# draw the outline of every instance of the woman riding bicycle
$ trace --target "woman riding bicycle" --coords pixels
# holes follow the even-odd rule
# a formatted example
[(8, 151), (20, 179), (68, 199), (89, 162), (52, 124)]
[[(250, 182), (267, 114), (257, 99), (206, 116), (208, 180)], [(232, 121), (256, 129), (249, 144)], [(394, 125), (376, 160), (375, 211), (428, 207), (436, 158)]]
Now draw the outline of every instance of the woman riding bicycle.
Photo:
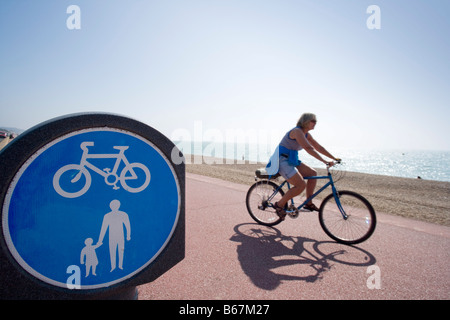
[[(284, 220), (286, 213), (283, 208), (290, 199), (302, 193), (306, 187), (306, 198), (310, 197), (314, 192), (316, 181), (315, 179), (309, 179), (306, 183), (303, 177), (313, 176), (317, 175), (316, 170), (301, 162), (298, 158), (298, 151), (303, 149), (317, 159), (327, 165), (332, 166), (334, 162), (329, 162), (323, 159), (320, 154), (337, 161), (341, 160), (332, 155), (314, 139), (309, 132), (314, 129), (317, 122), (316, 116), (311, 113), (304, 113), (297, 122), (297, 126), (286, 133), (276, 150), (267, 166), (267, 172), (271, 175), (278, 173), (281, 175), (293, 186), (274, 206), (279, 217)], [(320, 211), (311, 201), (303, 207), (306, 209)]]

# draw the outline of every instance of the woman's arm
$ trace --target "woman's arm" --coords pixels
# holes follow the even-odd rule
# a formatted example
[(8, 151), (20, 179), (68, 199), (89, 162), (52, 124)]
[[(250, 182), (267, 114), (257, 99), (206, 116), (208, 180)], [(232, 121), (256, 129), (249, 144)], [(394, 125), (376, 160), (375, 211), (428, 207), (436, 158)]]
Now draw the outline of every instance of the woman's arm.
[(308, 133), (308, 140), (305, 136), (302, 130), (298, 129), (294, 129), (291, 134), (292, 134), (292, 137), (296, 139), (296, 140), (305, 151), (309, 153), (309, 154), (325, 164), (328, 164), (328, 162), (324, 160), (316, 150), (309, 140), (310, 135)]
[(307, 139), (307, 140), (317, 151), (326, 156), (336, 161), (338, 161), (338, 159), (336, 158), (330, 153), (322, 146), (315, 140), (313, 138), (309, 133)]

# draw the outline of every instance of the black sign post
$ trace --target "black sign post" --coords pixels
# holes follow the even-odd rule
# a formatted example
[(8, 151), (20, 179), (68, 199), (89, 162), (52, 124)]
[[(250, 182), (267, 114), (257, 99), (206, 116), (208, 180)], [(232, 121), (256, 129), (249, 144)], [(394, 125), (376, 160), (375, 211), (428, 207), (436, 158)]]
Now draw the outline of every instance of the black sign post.
[[(118, 115), (98, 113), (83, 113), (56, 118), (36, 126), (22, 134), (0, 152), (0, 206), (1, 214), (0, 269), (0, 299), (137, 299), (137, 286), (154, 280), (181, 261), (185, 254), (185, 164), (179, 161), (180, 154), (172, 142), (158, 131), (138, 121)], [(171, 159), (173, 153), (177, 155), (176, 164)]]

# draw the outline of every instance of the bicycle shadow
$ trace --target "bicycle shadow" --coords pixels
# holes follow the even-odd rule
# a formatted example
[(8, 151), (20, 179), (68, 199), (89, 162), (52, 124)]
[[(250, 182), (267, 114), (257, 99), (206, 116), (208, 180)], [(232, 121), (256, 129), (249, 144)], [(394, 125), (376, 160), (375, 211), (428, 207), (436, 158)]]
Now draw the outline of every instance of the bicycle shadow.
[[(322, 278), (323, 273), (331, 269), (335, 263), (339, 263), (354, 266), (369, 266), (375, 264), (376, 260), (372, 254), (360, 248), (353, 246), (345, 246), (332, 241), (319, 241), (299, 236), (297, 237), (285, 236), (277, 229), (273, 227), (267, 227), (254, 223), (245, 223), (234, 226), (235, 233), (229, 240), (240, 243), (237, 247), (237, 255), (243, 271), (257, 287), (267, 290), (275, 290), (283, 280), (314, 282)], [(299, 266), (293, 274), (291, 266)]]

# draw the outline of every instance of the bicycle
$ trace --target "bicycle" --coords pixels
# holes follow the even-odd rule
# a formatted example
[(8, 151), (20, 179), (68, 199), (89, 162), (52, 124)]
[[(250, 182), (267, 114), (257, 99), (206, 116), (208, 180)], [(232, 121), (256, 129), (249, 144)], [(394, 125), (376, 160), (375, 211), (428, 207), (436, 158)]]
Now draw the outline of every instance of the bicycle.
[[(94, 146), (94, 142), (82, 142), (80, 147), (83, 151), (80, 164), (71, 164), (61, 167), (55, 174), (53, 178), (53, 185), (56, 192), (62, 196), (68, 198), (75, 198), (80, 196), (87, 192), (90, 187), (92, 179), (88, 168), (104, 177), (106, 184), (112, 186), (115, 191), (121, 188), (116, 184), (120, 181), (121, 186), (127, 191), (133, 193), (137, 193), (145, 189), (148, 185), (150, 181), (150, 173), (148, 168), (141, 163), (130, 163), (124, 153), (129, 147), (127, 146), (114, 146), (113, 148), (120, 151), (115, 154), (89, 154), (88, 147)], [(70, 183), (74, 184), (80, 180), (83, 174), (85, 177), (85, 183), (80, 190), (73, 192), (72, 188), (67, 188), (71, 191), (63, 190), (60, 183), (61, 177), (66, 180), (71, 177)], [(88, 159), (116, 159), (113, 169), (107, 168), (101, 170), (88, 161)], [(136, 180), (140, 181), (145, 180), (142, 184), (131, 187), (127, 184), (127, 180)], [(134, 169), (141, 169), (145, 175), (139, 178)], [(123, 162), (125, 166), (119, 175), (117, 173), (119, 166)], [(71, 175), (65, 173), (75, 170)]]
[[(304, 177), (305, 180), (312, 179), (323, 179), (329, 181), (301, 204), (296, 206), (293, 198), (285, 205), (284, 209), (290, 218), (298, 218), (300, 211), (304, 206), (331, 185), (332, 193), (325, 197), (320, 206), (318, 215), (320, 224), (325, 233), (331, 238), (337, 242), (350, 245), (360, 243), (366, 240), (372, 235), (375, 230), (376, 224), (376, 215), (373, 207), (368, 200), (356, 192), (350, 191), (338, 191), (335, 186), (334, 180), (330, 171), (331, 166), (327, 166), (327, 175), (323, 176), (318, 176)], [(251, 217), (259, 224), (267, 226), (275, 226), (283, 221), (276, 212), (274, 205), (284, 194), (283, 188), (286, 184), (290, 190), (290, 183), (285, 180), (279, 185), (270, 180), (279, 177), (279, 175), (269, 176), (264, 168), (255, 171), (256, 176), (255, 178), (256, 182), (249, 188), (246, 198), (246, 203), (247, 209)], [(339, 161), (334, 164), (340, 164)], [(259, 182), (257, 178), (261, 179)]]

